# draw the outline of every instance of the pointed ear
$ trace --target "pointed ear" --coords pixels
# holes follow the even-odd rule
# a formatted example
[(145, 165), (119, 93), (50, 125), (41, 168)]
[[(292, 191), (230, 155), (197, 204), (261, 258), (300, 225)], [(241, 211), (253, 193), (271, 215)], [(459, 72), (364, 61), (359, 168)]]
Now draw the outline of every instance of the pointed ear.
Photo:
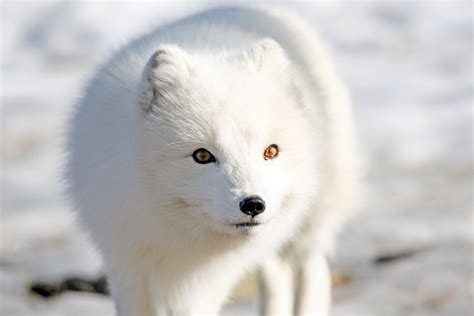
[(253, 44), (248, 53), (249, 58), (256, 64), (258, 70), (263, 71), (267, 70), (278, 71), (284, 70), (290, 63), (283, 49), (277, 42), (272, 39), (267, 38), (259, 41)]
[(139, 102), (142, 109), (145, 113), (151, 112), (154, 106), (160, 103), (166, 96), (180, 85), (189, 75), (189, 68), (185, 58), (185, 54), (179, 47), (172, 45), (165, 45), (156, 50), (149, 59), (146, 65), (142, 76), (141, 93)]

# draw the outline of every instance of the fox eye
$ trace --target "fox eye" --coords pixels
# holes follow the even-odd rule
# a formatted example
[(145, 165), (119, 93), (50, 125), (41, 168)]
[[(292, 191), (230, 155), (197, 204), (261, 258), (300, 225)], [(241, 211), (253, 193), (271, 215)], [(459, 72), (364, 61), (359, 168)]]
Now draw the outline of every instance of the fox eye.
[(206, 149), (202, 148), (199, 148), (194, 151), (192, 155), (194, 161), (200, 164), (205, 164), (213, 162), (216, 162), (216, 160), (214, 156)]
[(263, 154), (265, 160), (273, 159), (277, 157), (279, 153), (279, 150), (278, 145), (274, 144), (270, 144), (265, 150)]

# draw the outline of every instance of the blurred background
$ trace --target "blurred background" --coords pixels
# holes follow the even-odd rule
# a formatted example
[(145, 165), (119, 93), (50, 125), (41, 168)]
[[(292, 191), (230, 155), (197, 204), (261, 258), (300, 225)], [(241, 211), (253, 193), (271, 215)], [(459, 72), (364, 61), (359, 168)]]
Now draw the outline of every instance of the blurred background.
[[(473, 315), (473, 309), (473, 90), (473, 4), (469, 1), (406, 1), (280, 2), (275, 5), (294, 10), (311, 22), (329, 44), (340, 73), (349, 86), (353, 96), (355, 114), (367, 167), (361, 211), (342, 231), (338, 247), (332, 259), (334, 291), (334, 315)], [(39, 2), (1, 1), (1, 211), (0, 242), (0, 315), (113, 315), (113, 307), (109, 296), (93, 293), (68, 291), (46, 298), (30, 292), (31, 285), (41, 281), (56, 285), (70, 278), (98, 279), (102, 274), (100, 260), (74, 222), (70, 206), (62, 193), (61, 169), (63, 140), (67, 115), (80, 95), (85, 82), (104, 58), (132, 37), (153, 27), (222, 2)], [(250, 278), (237, 289), (232, 302), (224, 308), (224, 315), (254, 315), (257, 311), (254, 280)]]

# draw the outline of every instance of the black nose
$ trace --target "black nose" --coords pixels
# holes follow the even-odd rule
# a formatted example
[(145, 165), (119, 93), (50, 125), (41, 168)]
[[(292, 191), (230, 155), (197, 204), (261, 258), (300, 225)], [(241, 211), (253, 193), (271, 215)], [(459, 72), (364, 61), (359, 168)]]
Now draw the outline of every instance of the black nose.
[(253, 217), (265, 211), (265, 202), (260, 196), (254, 195), (244, 198), (239, 204), (240, 210), (244, 213), (252, 216)]

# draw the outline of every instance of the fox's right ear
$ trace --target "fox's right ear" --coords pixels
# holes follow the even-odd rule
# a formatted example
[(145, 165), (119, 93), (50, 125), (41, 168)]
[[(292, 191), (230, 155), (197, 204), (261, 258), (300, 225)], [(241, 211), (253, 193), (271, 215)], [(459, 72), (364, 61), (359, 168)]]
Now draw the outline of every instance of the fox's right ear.
[(290, 62), (283, 48), (274, 40), (269, 38), (265, 38), (253, 44), (251, 48), (247, 51), (247, 55), (255, 64), (258, 70), (263, 71), (269, 70), (272, 71), (283, 71), (289, 66)]
[[(148, 113), (152, 111), (154, 107), (159, 106), (159, 104), (166, 102), (166, 98), (171, 94), (169, 92), (174, 89), (189, 76), (189, 67), (185, 59), (185, 53), (178, 47), (174, 45), (164, 45), (157, 49), (149, 59), (142, 76), (142, 81), (139, 101), (141, 108), (144, 113)], [(165, 91), (168, 93), (163, 93)]]

